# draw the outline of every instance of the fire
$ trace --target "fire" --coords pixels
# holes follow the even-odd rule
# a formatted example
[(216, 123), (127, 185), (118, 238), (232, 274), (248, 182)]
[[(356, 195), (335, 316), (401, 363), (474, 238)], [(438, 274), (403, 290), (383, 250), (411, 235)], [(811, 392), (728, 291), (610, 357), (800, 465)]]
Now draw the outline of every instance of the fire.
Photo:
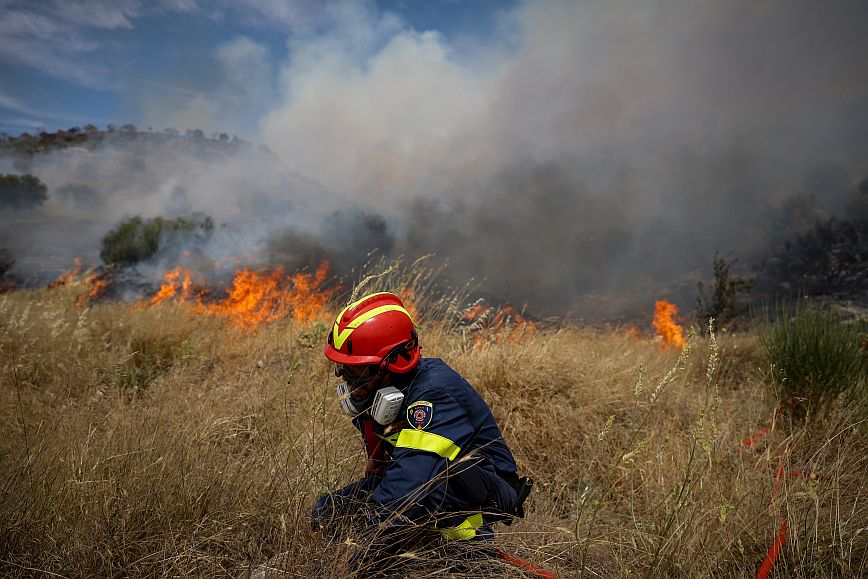
[(500, 329), (511, 325), (508, 337), (508, 341), (515, 341), (522, 336), (533, 336), (536, 332), (536, 324), (525, 316), (512, 306), (508, 305), (499, 309), (494, 318), (493, 323), (495, 328)]
[(329, 262), (323, 261), (313, 275), (300, 272), (290, 277), (292, 284), (292, 289), (287, 296), (293, 317), (296, 321), (305, 322), (313, 321), (322, 314), (326, 307), (333, 291), (320, 289), (327, 280), (330, 267)]
[(71, 269), (66, 271), (62, 271), (60, 275), (47, 285), (48, 289), (59, 287), (65, 285), (78, 279), (82, 271), (83, 265), (82, 259), (77, 256), (74, 260), (75, 266)]
[(489, 340), (497, 340), (504, 339), (509, 342), (514, 342), (525, 336), (532, 336), (537, 332), (536, 324), (511, 305), (507, 305), (497, 308), (488, 305), (483, 302), (478, 302), (466, 310), (461, 320), (469, 325), (476, 333), (474, 337), (474, 344), (478, 346)]
[(302, 272), (286, 276), (282, 268), (264, 272), (258, 272), (245, 268), (237, 271), (225, 299), (212, 299), (206, 289), (194, 293), (193, 276), (188, 269), (176, 268), (165, 275), (163, 283), (157, 293), (148, 300), (149, 305), (154, 306), (169, 301), (180, 303), (190, 302), (197, 313), (221, 315), (240, 327), (252, 330), (264, 323), (291, 315), (294, 320), (301, 322), (313, 321), (322, 314), (332, 294), (332, 290), (320, 288), (327, 280), (330, 264), (324, 261), (312, 275)]
[(470, 322), (476, 321), (492, 310), (491, 306), (487, 306), (480, 302), (472, 306), (468, 309), (463, 317), (463, 320)]
[(91, 285), (90, 290), (78, 296), (75, 304), (77, 308), (82, 309), (86, 307), (93, 301), (97, 300), (105, 294), (109, 286), (109, 281), (101, 274), (95, 273), (88, 276), (88, 281)]
[(165, 274), (163, 283), (158, 291), (149, 301), (150, 305), (156, 305), (177, 296), (178, 301), (187, 301), (190, 296), (191, 278), (192, 274), (189, 270), (176, 267), (175, 269)]
[(398, 293), (405, 308), (413, 321), (418, 323), (419, 319), (419, 314), (415, 304), (415, 291), (411, 288), (404, 288)]
[(663, 344), (667, 346), (675, 346), (679, 348), (683, 347), (685, 343), (682, 327), (675, 321), (678, 311), (677, 306), (665, 300), (659, 300), (655, 302), (655, 314), (652, 323), (655, 329), (656, 335), (661, 337)]

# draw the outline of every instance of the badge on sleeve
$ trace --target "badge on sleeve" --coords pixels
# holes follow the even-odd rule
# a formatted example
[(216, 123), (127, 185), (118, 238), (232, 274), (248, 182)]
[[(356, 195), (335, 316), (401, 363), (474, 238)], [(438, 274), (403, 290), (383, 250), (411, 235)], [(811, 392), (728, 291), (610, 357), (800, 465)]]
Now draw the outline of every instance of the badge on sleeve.
[(429, 426), (433, 417), (433, 405), (426, 401), (417, 401), (408, 405), (407, 414), (407, 420), (410, 426), (418, 430), (422, 430), (428, 426)]

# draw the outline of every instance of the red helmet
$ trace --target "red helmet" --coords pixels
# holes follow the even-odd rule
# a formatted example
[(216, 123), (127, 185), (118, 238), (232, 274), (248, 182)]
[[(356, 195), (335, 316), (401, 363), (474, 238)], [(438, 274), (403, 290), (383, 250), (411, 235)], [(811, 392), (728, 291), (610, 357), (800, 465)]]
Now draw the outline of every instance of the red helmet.
[(374, 364), (395, 373), (407, 373), (415, 367), (420, 357), (420, 349), (417, 336), (412, 319), (398, 296), (392, 293), (382, 292), (368, 295), (349, 305), (338, 314), (324, 350), (325, 356), (334, 363), (345, 365), (365, 365)]

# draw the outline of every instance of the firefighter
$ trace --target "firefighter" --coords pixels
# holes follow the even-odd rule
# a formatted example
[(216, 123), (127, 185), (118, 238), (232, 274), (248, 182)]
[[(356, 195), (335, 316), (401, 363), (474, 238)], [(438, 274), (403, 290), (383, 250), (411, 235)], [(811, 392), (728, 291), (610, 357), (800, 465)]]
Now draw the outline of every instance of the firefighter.
[(398, 295), (383, 292), (367, 295), (343, 309), (335, 320), (324, 349), (325, 356), (335, 364), (335, 374), (346, 382), (337, 388), (341, 405), (361, 434), (368, 457), (365, 478), (320, 498), (313, 508), (312, 522), (315, 529), (337, 531), (340, 523), (350, 521), (385, 548), (392, 549), (422, 535), (445, 539), (487, 539), (493, 537), (492, 524), (500, 520), (511, 524), (513, 516), (523, 516), (522, 503), (530, 489), (531, 479), (517, 477), (516, 463), (487, 404), (469, 383), (440, 359), (422, 357), (414, 323)]

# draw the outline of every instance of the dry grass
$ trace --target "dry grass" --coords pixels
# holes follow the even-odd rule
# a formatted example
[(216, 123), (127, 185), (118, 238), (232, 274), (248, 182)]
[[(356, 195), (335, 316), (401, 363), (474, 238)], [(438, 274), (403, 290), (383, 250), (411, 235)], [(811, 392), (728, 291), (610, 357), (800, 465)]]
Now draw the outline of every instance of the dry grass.
[[(310, 532), (308, 514), (317, 495), (357, 478), (363, 469), (362, 445), (333, 400), (333, 377), (320, 351), (323, 324), (273, 323), (254, 334), (227, 327), (219, 319), (194, 315), (182, 305), (139, 310), (126, 305), (98, 305), (81, 312), (73, 304), (83, 288), (73, 285), (0, 297), (2, 404), (0, 511), (0, 568), (4, 576), (242, 576), (274, 556), (293, 577), (349, 577), (344, 564), (354, 547)], [(741, 443), (772, 419), (777, 404), (766, 381), (761, 348), (752, 335), (720, 336), (717, 348), (706, 338), (695, 339), (689, 355), (679, 363), (679, 353), (623, 334), (578, 327), (547, 328), (517, 339), (478, 339), (452, 324), (461, 301), (439, 300), (439, 314), (426, 317), (420, 330), (425, 355), (442, 357), (470, 380), (490, 404), (523, 471), (537, 480), (527, 519), (498, 530), (499, 545), (565, 577), (602, 576), (730, 577), (754, 575), (784, 519), (791, 533), (775, 568), (779, 577), (848, 577), (868, 574), (866, 490), (864, 476), (868, 469), (864, 416), (840, 403), (806, 424), (779, 412), (770, 433), (748, 450)], [(417, 577), (436, 577), (456, 558), (434, 548), (406, 561)], [(455, 576), (524, 576), (517, 570), (494, 562), (452, 570)], [(425, 298), (427, 279), (419, 278), (415, 293), (422, 308)], [(785, 474), (775, 490), (778, 468)]]

